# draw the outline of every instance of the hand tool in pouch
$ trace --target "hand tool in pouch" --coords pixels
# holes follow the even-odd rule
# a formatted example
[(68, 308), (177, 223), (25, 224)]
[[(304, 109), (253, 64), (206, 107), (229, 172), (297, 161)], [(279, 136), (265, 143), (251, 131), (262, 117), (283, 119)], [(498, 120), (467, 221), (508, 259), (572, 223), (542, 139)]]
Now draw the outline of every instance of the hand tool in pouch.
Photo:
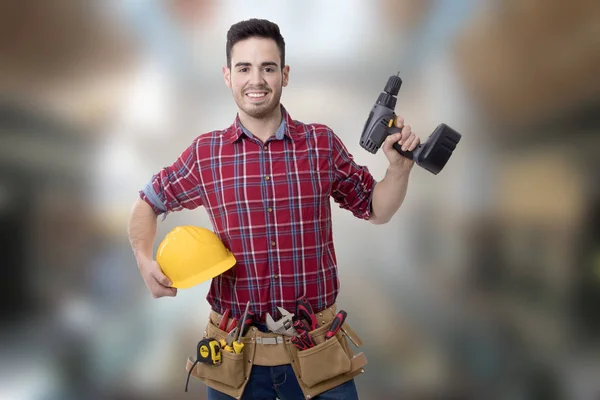
[(309, 333), (309, 329), (307, 325), (302, 321), (294, 321), (294, 327), (298, 333), (298, 335), (291, 338), (291, 342), (295, 345), (294, 346), (300, 350), (305, 350), (314, 347), (315, 343), (312, 337)]
[(227, 335), (226, 339), (221, 339), (220, 343), (222, 350), (230, 353), (234, 353), (233, 343), (238, 332), (238, 327), (236, 327)]
[(305, 297), (302, 297), (296, 300), (297, 306), (297, 314), (298, 318), (305, 319), (310, 325), (310, 331), (317, 329), (318, 327), (317, 319), (314, 313), (313, 309), (311, 305)]
[(190, 369), (188, 373), (185, 390), (187, 392), (190, 377), (191, 373), (197, 364), (201, 362), (206, 364), (213, 365), (219, 365), (221, 362), (221, 349), (218, 341), (213, 338), (205, 338), (198, 342), (197, 349), (196, 360)]
[(285, 309), (281, 307), (277, 307), (283, 317), (275, 323), (272, 317), (268, 312), (266, 315), (266, 323), (267, 327), (271, 332), (276, 333), (287, 336), (296, 336), (298, 333), (293, 326), (293, 318), (295, 314), (289, 312)]
[(239, 327), (238, 340), (235, 342), (233, 342), (233, 347), (234, 351), (236, 354), (240, 354), (242, 352), (244, 345), (241, 341), (242, 334), (245, 326), (246, 326), (245, 321), (247, 320), (248, 316), (250, 301), (248, 301), (245, 311), (245, 312), (242, 319), (240, 319), (238, 329)]
[(336, 315), (333, 320), (330, 327), (326, 333), (324, 339), (325, 340), (327, 340), (333, 337), (338, 332), (345, 321), (347, 314), (344, 310), (340, 310)]
[(255, 323), (255, 314), (250, 310), (249, 310), (245, 319), (246, 320), (240, 321), (240, 325), (242, 330), (241, 332), (241, 336), (245, 335), (247, 331), (247, 329)]
[(236, 317), (234, 317), (231, 322), (228, 326), (226, 330), (228, 332), (230, 332), (237, 326), (238, 322), (238, 318)]
[(228, 307), (223, 314), (219, 325), (219, 329), (223, 331), (226, 331), (227, 326), (227, 322), (229, 318), (230, 313), (230, 309)]

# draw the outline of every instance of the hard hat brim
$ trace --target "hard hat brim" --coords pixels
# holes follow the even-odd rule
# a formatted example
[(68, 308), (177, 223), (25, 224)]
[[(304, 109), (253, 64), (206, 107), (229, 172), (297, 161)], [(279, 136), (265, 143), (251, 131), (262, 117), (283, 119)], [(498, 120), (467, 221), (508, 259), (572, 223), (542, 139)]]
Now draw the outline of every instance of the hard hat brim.
[(223, 273), (231, 268), (236, 264), (236, 260), (232, 253), (229, 257), (208, 269), (190, 277), (184, 280), (180, 280), (172, 279), (172, 287), (179, 289), (186, 289), (195, 286), (215, 277)]

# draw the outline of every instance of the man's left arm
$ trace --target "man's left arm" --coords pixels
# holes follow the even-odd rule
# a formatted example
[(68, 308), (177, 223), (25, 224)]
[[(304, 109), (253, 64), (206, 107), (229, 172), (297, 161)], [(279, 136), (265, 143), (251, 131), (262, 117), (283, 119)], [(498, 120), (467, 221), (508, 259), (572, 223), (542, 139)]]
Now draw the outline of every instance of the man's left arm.
[(402, 204), (407, 192), (409, 177), (411, 171), (414, 165), (414, 161), (403, 156), (393, 148), (393, 143), (398, 142), (404, 151), (412, 151), (419, 145), (420, 141), (419, 137), (412, 132), (410, 125), (404, 125), (404, 120), (401, 116), (396, 119), (396, 126), (403, 129), (401, 132), (388, 136), (383, 144), (382, 148), (389, 162), (389, 165), (384, 179), (376, 184), (373, 191), (371, 207), (371, 216), (368, 220), (375, 224), (383, 224), (389, 222)]
[[(409, 174), (414, 162), (400, 155), (392, 146), (395, 141), (400, 141), (408, 150), (414, 150), (419, 143), (419, 138), (412, 133), (410, 126), (406, 126), (400, 133), (389, 136), (383, 145), (383, 149), (390, 163), (385, 178), (380, 182), (376, 182), (366, 166), (360, 166), (356, 164), (353, 158), (339, 138), (332, 132), (331, 136), (332, 140), (333, 164), (335, 175), (335, 180), (333, 185), (332, 196), (341, 208), (351, 211), (356, 217), (367, 220), (375, 224), (382, 224), (388, 222), (400, 207), (406, 194)], [(399, 117), (396, 122), (396, 126), (403, 127), (403, 119)]]

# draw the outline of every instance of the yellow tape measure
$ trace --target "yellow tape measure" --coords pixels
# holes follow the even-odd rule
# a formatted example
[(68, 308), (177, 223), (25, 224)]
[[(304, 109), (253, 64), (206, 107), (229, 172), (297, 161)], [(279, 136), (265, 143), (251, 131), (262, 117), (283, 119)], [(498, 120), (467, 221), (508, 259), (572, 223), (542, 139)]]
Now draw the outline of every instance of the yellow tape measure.
[(213, 338), (205, 338), (198, 342), (197, 349), (197, 356), (196, 360), (188, 372), (186, 383), (185, 391), (187, 392), (190, 377), (192, 372), (197, 364), (201, 362), (206, 364), (215, 365), (221, 365), (221, 348), (218, 341)]
[(209, 364), (219, 364), (221, 361), (221, 349), (218, 341), (212, 338), (206, 338), (201, 340), (198, 344), (197, 351), (197, 361)]

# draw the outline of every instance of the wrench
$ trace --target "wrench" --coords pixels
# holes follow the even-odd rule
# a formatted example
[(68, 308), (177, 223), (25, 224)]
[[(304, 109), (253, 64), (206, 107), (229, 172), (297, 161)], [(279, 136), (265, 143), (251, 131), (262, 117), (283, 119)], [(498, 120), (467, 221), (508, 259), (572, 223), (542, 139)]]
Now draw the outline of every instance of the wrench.
[(299, 335), (293, 325), (294, 321), (293, 320), (294, 314), (289, 312), (283, 308), (277, 307), (282, 316), (278, 321), (274, 321), (270, 314), (267, 312), (266, 319), (266, 325), (269, 330), (275, 333), (287, 336), (295, 336)]

